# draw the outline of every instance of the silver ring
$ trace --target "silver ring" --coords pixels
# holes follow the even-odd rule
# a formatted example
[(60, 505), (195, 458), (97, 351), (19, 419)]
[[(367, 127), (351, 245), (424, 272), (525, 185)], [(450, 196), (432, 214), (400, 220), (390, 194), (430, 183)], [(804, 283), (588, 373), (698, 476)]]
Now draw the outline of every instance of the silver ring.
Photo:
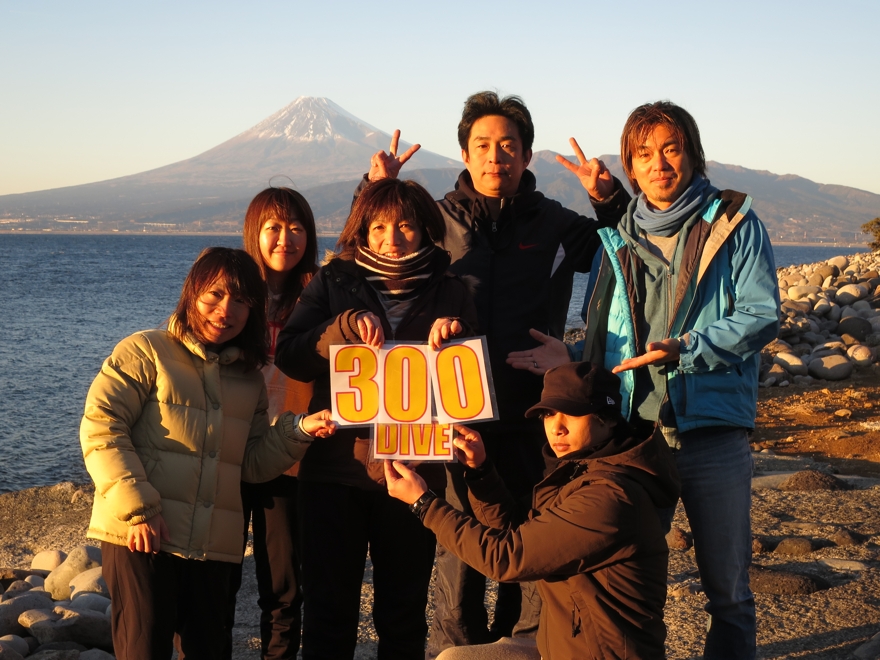
[(535, 360), (535, 362), (533, 362), (535, 368), (538, 368), (538, 364)]

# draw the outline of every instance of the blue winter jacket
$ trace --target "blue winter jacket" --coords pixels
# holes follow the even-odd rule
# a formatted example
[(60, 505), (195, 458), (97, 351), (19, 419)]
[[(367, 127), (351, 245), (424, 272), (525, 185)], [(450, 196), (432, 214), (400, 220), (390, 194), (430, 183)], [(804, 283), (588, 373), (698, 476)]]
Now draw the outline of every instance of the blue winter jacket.
[[(761, 349), (778, 335), (779, 297), (772, 248), (764, 226), (751, 209), (751, 197), (732, 191), (717, 191), (708, 197), (701, 221), (690, 230), (682, 258), (667, 337), (687, 337), (677, 367), (671, 365), (667, 372), (667, 390), (679, 433), (708, 426), (754, 427)], [(604, 249), (595, 256), (585, 298), (586, 350), (577, 346), (574, 357), (599, 362), (609, 369), (645, 351), (638, 329), (638, 259), (617, 227), (599, 230)], [(632, 370), (620, 374), (624, 414), (630, 415), (635, 376)], [(630, 220), (637, 201), (631, 200), (621, 225)]]

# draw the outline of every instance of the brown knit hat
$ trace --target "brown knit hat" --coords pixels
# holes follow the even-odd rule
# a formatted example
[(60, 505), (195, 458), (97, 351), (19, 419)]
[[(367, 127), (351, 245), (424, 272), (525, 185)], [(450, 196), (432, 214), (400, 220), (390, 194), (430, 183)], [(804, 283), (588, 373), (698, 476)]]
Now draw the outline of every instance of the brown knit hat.
[(588, 362), (566, 364), (549, 370), (545, 373), (541, 401), (527, 410), (524, 416), (534, 417), (547, 410), (573, 416), (583, 416), (604, 410), (612, 409), (619, 414), (621, 409), (620, 379), (605, 368)]

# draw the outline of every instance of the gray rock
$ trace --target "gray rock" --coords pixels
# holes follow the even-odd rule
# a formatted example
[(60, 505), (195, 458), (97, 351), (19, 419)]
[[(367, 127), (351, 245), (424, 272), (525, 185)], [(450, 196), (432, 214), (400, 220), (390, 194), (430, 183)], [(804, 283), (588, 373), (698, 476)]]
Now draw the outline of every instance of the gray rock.
[(46, 620), (57, 620), (61, 618), (60, 614), (55, 613), (53, 609), (49, 608), (36, 608), (25, 611), (19, 616), (18, 621), (23, 627), (29, 629), (35, 623)]
[(867, 642), (856, 649), (853, 653), (853, 657), (859, 660), (876, 660), (880, 655), (880, 633), (877, 633)]
[(830, 355), (823, 357), (815, 358), (811, 360), (808, 367), (809, 375), (817, 378), (835, 381), (847, 379), (852, 373), (854, 366), (846, 357), (835, 355)]
[(867, 320), (858, 316), (850, 316), (841, 320), (838, 324), (836, 331), (839, 335), (847, 334), (853, 336), (860, 342), (864, 342), (866, 338), (873, 330), (871, 323)]
[(62, 642), (73, 641), (88, 647), (96, 647), (108, 649), (112, 648), (111, 626), (110, 621), (102, 613), (91, 611), (78, 612), (69, 608), (56, 607), (55, 612), (61, 614), (61, 618), (55, 621), (44, 620), (33, 624), (30, 629), (31, 634), (43, 644), (54, 642)]
[(798, 316), (802, 316), (811, 312), (812, 310), (812, 305), (807, 300), (803, 299), (798, 301), (792, 300), (786, 300), (781, 303), (780, 307), (781, 311), (791, 317)]
[(835, 298), (838, 303), (844, 305), (850, 305), (855, 302), (864, 298), (868, 295), (869, 291), (865, 285), (859, 284), (846, 284), (838, 289)]
[(67, 553), (59, 550), (45, 550), (36, 554), (32, 560), (31, 565), (31, 569), (39, 569), (51, 571), (61, 565), (67, 557)]
[(808, 375), (806, 376), (794, 376), (793, 380), (795, 384), (807, 386), (815, 382), (814, 378)]
[(787, 294), (790, 301), (797, 301), (811, 294), (817, 294), (822, 292), (822, 289), (818, 286), (803, 285), (799, 286), (793, 286), (788, 289)]
[(100, 649), (91, 649), (81, 653), (78, 660), (115, 660), (115, 656)]
[(819, 563), (832, 569), (853, 572), (857, 572), (869, 569), (870, 568), (868, 564), (860, 561), (829, 558), (829, 559), (820, 560)]
[(35, 650), (36, 653), (42, 653), (52, 651), (76, 651), (78, 654), (87, 650), (85, 646), (76, 642), (68, 641), (62, 641), (60, 642), (52, 642), (39, 645)]
[(750, 587), (754, 593), (782, 595), (806, 595), (831, 587), (829, 583), (821, 577), (796, 573), (788, 571), (768, 569), (754, 564), (749, 567)]
[(70, 598), (70, 581), (84, 571), (101, 566), (101, 552), (99, 548), (92, 546), (79, 546), (72, 551), (62, 564), (52, 571), (46, 579), (45, 588), (57, 600)]
[(795, 376), (806, 376), (808, 372), (806, 365), (800, 357), (791, 353), (781, 352), (774, 357), (774, 364), (781, 366), (789, 373)]
[(776, 553), (796, 556), (800, 556), (810, 554), (814, 549), (814, 545), (810, 539), (802, 537), (786, 537), (780, 541), (774, 551)]
[(808, 331), (802, 334), (802, 338), (808, 342), (812, 344), (822, 344), (826, 342), (826, 337), (818, 333), (812, 331)]
[(23, 656), (14, 649), (10, 645), (0, 642), (0, 660), (23, 660)]
[(0, 638), (0, 644), (4, 644), (11, 648), (23, 656), (29, 655), (29, 648), (27, 642), (21, 637), (17, 635), (5, 635)]
[(825, 316), (829, 313), (831, 309), (831, 305), (827, 299), (820, 298), (815, 304), (813, 308), (813, 313), (818, 316)]
[(98, 567), (84, 571), (73, 578), (69, 584), (71, 601), (79, 595), (85, 593), (94, 593), (109, 597), (109, 591), (102, 575), (102, 569), (99, 565)]
[(72, 598), (68, 609), (79, 611), (95, 611), (104, 613), (111, 603), (110, 598), (104, 596), (97, 593), (89, 592), (80, 592)]
[(830, 320), (839, 321), (841, 317), (842, 311), (841, 307), (837, 304), (831, 303), (831, 308), (828, 313), (827, 316)]
[(24, 580), (14, 580), (6, 589), (6, 590), (0, 599), (0, 601), (5, 601), (32, 589), (32, 585)]
[(847, 350), (847, 355), (852, 362), (857, 366), (863, 367), (870, 366), (874, 361), (874, 352), (870, 347), (859, 344), (854, 344)]
[(31, 656), (29, 656), (29, 660), (79, 660), (81, 652), (77, 649), (50, 649), (48, 650), (39, 650)]
[(45, 583), (45, 579), (41, 576), (35, 575), (31, 575), (24, 579), (29, 584), (34, 588), (43, 588)]
[(841, 528), (831, 535), (830, 540), (839, 546), (843, 547), (855, 545), (858, 545), (864, 542), (862, 535), (856, 533), (846, 528)]
[(849, 265), (849, 259), (845, 256), (839, 256), (828, 259), (826, 263), (830, 266), (838, 270), (834, 273), (835, 277), (839, 272), (844, 272)]
[(0, 604), (0, 636), (9, 634), (20, 635), (25, 634), (25, 629), (18, 621), (20, 615), (28, 610), (44, 608), (51, 605), (51, 600), (45, 592), (28, 591)]

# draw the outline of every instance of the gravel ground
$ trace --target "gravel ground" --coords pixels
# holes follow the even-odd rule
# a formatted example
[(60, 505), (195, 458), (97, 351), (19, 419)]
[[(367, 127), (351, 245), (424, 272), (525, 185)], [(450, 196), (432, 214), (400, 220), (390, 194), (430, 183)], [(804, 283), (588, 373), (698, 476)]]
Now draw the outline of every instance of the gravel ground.
[[(880, 521), (877, 479), (854, 479), (858, 489), (843, 491), (783, 491), (775, 488), (781, 478), (772, 476), (779, 471), (795, 471), (810, 465), (811, 459), (784, 457), (755, 453), (760, 477), (755, 482), (753, 502), (753, 532), (768, 550), (755, 554), (755, 564), (767, 568), (820, 576), (832, 586), (808, 595), (785, 595), (757, 594), (759, 658), (845, 658), (880, 630)], [(92, 496), (90, 487), (61, 484), (0, 495), (0, 567), (26, 568), (35, 553), (45, 549), (69, 549), (87, 542), (85, 536)], [(671, 660), (700, 657), (706, 621), (705, 605), (692, 550), (671, 550), (666, 618), (669, 629), (667, 649)], [(245, 561), (245, 577), (238, 601), (234, 659), (258, 660), (258, 620), (253, 559), (249, 551)], [(371, 624), (372, 572), (366, 564), (357, 660), (376, 657), (375, 634)], [(815, 549), (804, 556), (792, 556), (769, 551), (785, 537), (808, 537)], [(841, 547), (830, 539), (843, 528), (855, 533), (861, 543)], [(686, 533), (690, 531), (680, 509), (673, 524)]]

